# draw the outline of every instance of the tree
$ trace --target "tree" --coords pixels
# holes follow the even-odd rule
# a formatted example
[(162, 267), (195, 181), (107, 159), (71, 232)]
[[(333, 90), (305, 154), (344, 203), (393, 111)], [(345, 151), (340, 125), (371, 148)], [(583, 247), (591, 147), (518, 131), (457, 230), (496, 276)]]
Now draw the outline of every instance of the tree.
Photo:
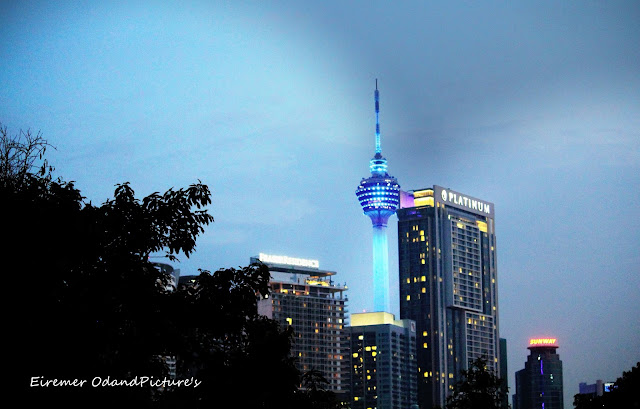
[(621, 377), (616, 380), (611, 391), (605, 392), (602, 396), (598, 396), (577, 394), (574, 397), (574, 407), (577, 409), (596, 409), (640, 408), (640, 371), (640, 361), (629, 371), (624, 371)]
[(327, 390), (326, 388), (329, 382), (320, 371), (312, 369), (304, 373), (301, 379), (304, 392), (303, 398), (300, 400), (307, 404), (298, 406), (312, 409), (337, 409), (342, 407), (341, 403), (333, 392)]
[(457, 382), (454, 386), (453, 392), (447, 399), (446, 409), (481, 409), (502, 408), (505, 393), (502, 388), (502, 380), (487, 368), (486, 362), (486, 358), (478, 358), (470, 363), (469, 369), (461, 371), (464, 380)]
[(0, 179), (3, 184), (13, 184), (18, 186), (31, 175), (35, 173), (41, 177), (50, 177), (53, 167), (49, 166), (44, 156), (46, 152), (47, 147), (53, 147), (43, 137), (40, 131), (34, 136), (30, 129), (25, 132), (21, 130), (18, 135), (10, 136), (5, 125), (4, 128), (0, 122)]
[(300, 375), (290, 354), (292, 335), (290, 328), (284, 330), (274, 321), (257, 314), (257, 293), (268, 294), (269, 271), (262, 263), (238, 269), (222, 269), (212, 274), (203, 270), (192, 285), (182, 286), (174, 296), (174, 310), (181, 315), (170, 319), (176, 325), (175, 336), (171, 350), (178, 351), (178, 366), (179, 378), (197, 377), (207, 388), (173, 390), (168, 398), (172, 402), (177, 402), (177, 407), (214, 407), (224, 400), (234, 407), (261, 408), (295, 408), (291, 405), (297, 398)]
[[(235, 407), (284, 408), (299, 397), (300, 374), (290, 356), (291, 332), (278, 327), (277, 323), (257, 315), (257, 294), (268, 295), (269, 272), (264, 265), (258, 264), (236, 269), (222, 269), (214, 273), (202, 271), (193, 286), (170, 290), (170, 278), (149, 260), (149, 255), (163, 252), (172, 261), (181, 253), (188, 257), (195, 249), (197, 238), (214, 219), (204, 207), (210, 204), (210, 192), (207, 186), (199, 182), (184, 189), (173, 189), (138, 199), (129, 183), (117, 184), (113, 198), (98, 206), (86, 202), (73, 183), (51, 178), (52, 169), (43, 159), (44, 148), (49, 145), (39, 134), (33, 139), (28, 132), (12, 138), (3, 128), (0, 163), (0, 194), (8, 242), (4, 258), (19, 262), (20, 268), (9, 275), (12, 290), (5, 299), (10, 307), (10, 325), (12, 329), (11, 368), (15, 369), (23, 406), (32, 407), (64, 403), (66, 407), (110, 407), (124, 403), (142, 408), (211, 407), (233, 395), (240, 401)], [(179, 378), (193, 376), (203, 383), (201, 388), (113, 387), (91, 388), (92, 379), (127, 380), (139, 375), (162, 379), (167, 373), (164, 357), (177, 357)], [(31, 386), (34, 378), (38, 381), (85, 379), (90, 384), (80, 388)]]

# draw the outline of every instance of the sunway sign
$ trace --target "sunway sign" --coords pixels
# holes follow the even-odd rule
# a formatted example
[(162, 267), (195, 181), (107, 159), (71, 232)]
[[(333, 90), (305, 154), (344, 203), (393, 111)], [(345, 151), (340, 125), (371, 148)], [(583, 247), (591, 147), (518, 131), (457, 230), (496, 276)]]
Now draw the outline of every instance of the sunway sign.
[(529, 344), (530, 347), (543, 346), (557, 346), (557, 339), (553, 338), (533, 338), (535, 339), (530, 339)]
[(434, 186), (434, 196), (436, 201), (445, 205), (473, 211), (473, 212), (493, 217), (494, 213), (493, 204), (482, 200), (465, 195), (455, 191), (438, 186)]

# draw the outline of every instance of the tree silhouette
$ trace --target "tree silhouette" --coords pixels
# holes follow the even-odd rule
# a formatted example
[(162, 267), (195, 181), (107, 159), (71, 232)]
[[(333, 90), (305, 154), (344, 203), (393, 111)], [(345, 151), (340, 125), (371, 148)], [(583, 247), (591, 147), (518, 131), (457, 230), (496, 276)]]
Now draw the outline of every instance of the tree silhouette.
[(454, 385), (453, 393), (447, 399), (446, 409), (480, 409), (503, 408), (504, 391), (501, 386), (503, 381), (487, 368), (486, 359), (480, 357), (470, 363), (469, 369), (461, 371), (463, 379)]
[(574, 397), (574, 407), (577, 409), (596, 409), (640, 408), (640, 361), (629, 371), (624, 371), (621, 377), (616, 380), (611, 391), (605, 393), (601, 396), (597, 396), (577, 394)]
[[(24, 152), (20, 160), (9, 154), (0, 157), (0, 194), (7, 241), (4, 256), (19, 262), (19, 269), (11, 272), (12, 286), (5, 299), (10, 308), (9, 326), (12, 330), (10, 368), (14, 369), (20, 407), (50, 406), (64, 403), (65, 407), (111, 407), (124, 404), (141, 408), (220, 407), (221, 402), (233, 401), (233, 407), (271, 408), (304, 407), (294, 405), (303, 394), (298, 390), (301, 380), (290, 355), (291, 332), (257, 314), (257, 295), (268, 295), (269, 271), (261, 264), (212, 272), (202, 271), (193, 285), (172, 289), (170, 276), (151, 262), (148, 256), (160, 253), (173, 261), (180, 253), (188, 257), (195, 249), (196, 240), (213, 218), (204, 207), (211, 203), (209, 187), (201, 183), (137, 199), (129, 183), (117, 184), (113, 198), (98, 206), (86, 202), (74, 183), (52, 178), (51, 170), (41, 155), (48, 144), (39, 135), (35, 138), (10, 137), (4, 128), (2, 141), (4, 152)], [(177, 359), (177, 378), (196, 377), (201, 384), (198, 388), (164, 387), (90, 387), (93, 378), (119, 380), (145, 376), (162, 379), (167, 375), (166, 356)], [(34, 378), (37, 383), (54, 379), (88, 381), (83, 387), (33, 387)]]

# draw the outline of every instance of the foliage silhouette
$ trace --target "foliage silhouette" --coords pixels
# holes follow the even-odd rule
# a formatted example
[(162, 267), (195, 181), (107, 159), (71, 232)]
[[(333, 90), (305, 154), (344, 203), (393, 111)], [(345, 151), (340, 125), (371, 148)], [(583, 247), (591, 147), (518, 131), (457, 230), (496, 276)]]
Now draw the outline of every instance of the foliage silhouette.
[[(209, 187), (199, 182), (184, 189), (170, 189), (163, 194), (156, 192), (139, 201), (129, 183), (117, 184), (113, 198), (98, 206), (86, 202), (74, 183), (52, 178), (53, 169), (41, 157), (48, 143), (40, 137), (25, 138), (28, 132), (12, 138), (3, 128), (1, 149), (22, 151), (27, 156), (14, 162), (9, 154), (0, 157), (0, 195), (8, 240), (5, 257), (19, 262), (16, 284), (5, 299), (11, 307), (10, 327), (16, 335), (12, 340), (10, 367), (15, 370), (21, 407), (48, 406), (63, 403), (67, 407), (111, 407), (124, 404), (141, 408), (218, 407), (233, 400), (233, 407), (270, 408), (313, 407), (308, 394), (300, 389), (301, 376), (289, 354), (292, 340), (291, 329), (280, 329), (276, 322), (257, 314), (258, 295), (268, 296), (269, 271), (261, 264), (219, 270), (214, 273), (202, 270), (193, 285), (172, 288), (170, 276), (150, 261), (149, 255), (163, 252), (168, 259), (175, 260), (178, 254), (191, 255), (195, 249), (197, 238), (214, 219), (204, 207), (211, 203)], [(168, 375), (165, 357), (177, 358), (177, 379), (198, 378), (200, 387), (90, 387), (93, 379), (125, 380), (145, 376), (160, 380)], [(33, 386), (52, 379), (88, 381), (81, 387), (53, 387)]]
[(504, 392), (502, 388), (502, 380), (487, 368), (487, 362), (485, 358), (480, 357), (470, 363), (469, 369), (461, 371), (463, 380), (455, 384), (452, 394), (447, 399), (446, 409), (480, 409), (503, 408)]
[(606, 392), (601, 396), (596, 396), (576, 394), (574, 397), (574, 404), (575, 409), (595, 409), (640, 408), (640, 361), (629, 371), (624, 371), (621, 377), (618, 378), (614, 384), (613, 388), (610, 392)]

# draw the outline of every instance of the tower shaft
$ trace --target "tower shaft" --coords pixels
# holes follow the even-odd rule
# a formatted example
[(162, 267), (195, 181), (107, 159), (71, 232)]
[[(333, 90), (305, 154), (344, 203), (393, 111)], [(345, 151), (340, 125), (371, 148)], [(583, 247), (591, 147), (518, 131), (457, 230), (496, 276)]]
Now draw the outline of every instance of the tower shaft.
[(389, 276), (388, 267), (389, 263), (388, 256), (388, 242), (387, 238), (386, 225), (373, 225), (373, 274), (374, 312), (389, 312), (390, 308), (388, 291), (389, 287)]

